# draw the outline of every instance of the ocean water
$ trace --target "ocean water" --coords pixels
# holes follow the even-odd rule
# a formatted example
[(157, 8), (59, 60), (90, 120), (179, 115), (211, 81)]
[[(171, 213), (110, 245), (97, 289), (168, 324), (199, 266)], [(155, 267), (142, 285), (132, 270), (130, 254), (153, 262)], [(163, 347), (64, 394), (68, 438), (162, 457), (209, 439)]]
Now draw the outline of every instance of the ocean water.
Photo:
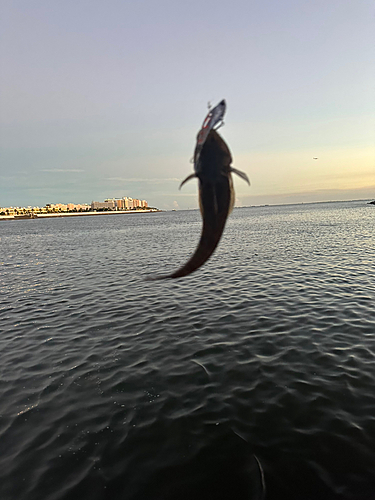
[(198, 211), (14, 221), (0, 222), (0, 500), (82, 500), (261, 499), (264, 481), (266, 500), (375, 499), (375, 207), (359, 201), (349, 202), (243, 208), (233, 210), (218, 249), (209, 262), (191, 276), (182, 279), (151, 282), (143, 281), (148, 274), (172, 272), (189, 257), (199, 238), (201, 223)]

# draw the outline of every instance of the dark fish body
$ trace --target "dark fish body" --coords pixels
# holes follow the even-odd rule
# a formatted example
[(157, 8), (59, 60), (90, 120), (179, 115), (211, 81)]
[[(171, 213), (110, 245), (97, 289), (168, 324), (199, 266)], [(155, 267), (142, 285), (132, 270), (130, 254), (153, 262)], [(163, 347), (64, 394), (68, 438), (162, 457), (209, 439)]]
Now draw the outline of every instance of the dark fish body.
[(186, 264), (169, 276), (171, 278), (176, 278), (186, 276), (202, 266), (214, 252), (219, 242), (223, 232), (227, 218), (233, 206), (234, 200), (234, 192), (230, 166), (232, 159), (229, 149), (224, 141), (215, 130), (211, 130), (203, 147), (200, 154), (200, 158), (195, 175), (198, 179), (199, 185), (199, 204), (202, 216), (203, 224), (201, 236), (197, 248), (195, 252)]
[(194, 173), (190, 175), (181, 183), (180, 187), (189, 180), (196, 177), (199, 183), (199, 204), (203, 221), (202, 233), (197, 248), (189, 260), (180, 268), (172, 274), (146, 278), (150, 280), (184, 277), (192, 273), (204, 264), (214, 252), (221, 238), (227, 218), (233, 207), (234, 201), (233, 183), (231, 173), (236, 173), (250, 185), (247, 175), (231, 167), (232, 157), (228, 146), (216, 130), (223, 122), (226, 106), (225, 100), (222, 100), (217, 106), (209, 111), (198, 134), (194, 155)]
[(215, 250), (221, 238), (227, 218), (233, 207), (234, 201), (234, 192), (231, 172), (237, 173), (248, 182), (247, 176), (231, 167), (232, 157), (227, 144), (215, 130), (211, 130), (203, 146), (200, 150), (199, 159), (195, 165), (195, 173), (191, 175), (182, 182), (181, 186), (188, 180), (194, 177), (198, 177), (199, 187), (199, 203), (203, 221), (202, 233), (197, 248), (191, 258), (181, 268), (169, 275), (152, 277), (150, 279), (156, 279), (177, 278), (187, 276), (199, 268), (208, 260)]

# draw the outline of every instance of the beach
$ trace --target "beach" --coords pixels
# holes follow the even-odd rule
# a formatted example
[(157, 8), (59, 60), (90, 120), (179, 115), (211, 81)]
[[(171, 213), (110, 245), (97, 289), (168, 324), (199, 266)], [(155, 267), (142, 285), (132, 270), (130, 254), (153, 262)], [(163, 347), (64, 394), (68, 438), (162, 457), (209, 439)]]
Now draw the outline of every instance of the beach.
[(113, 215), (137, 213), (143, 213), (158, 212), (158, 209), (143, 209), (141, 210), (128, 210), (106, 211), (93, 211), (71, 212), (47, 213), (38, 213), (15, 215), (0, 215), (0, 220), (21, 220), (30, 219), (45, 218), (68, 217), (82, 216), (103, 215)]

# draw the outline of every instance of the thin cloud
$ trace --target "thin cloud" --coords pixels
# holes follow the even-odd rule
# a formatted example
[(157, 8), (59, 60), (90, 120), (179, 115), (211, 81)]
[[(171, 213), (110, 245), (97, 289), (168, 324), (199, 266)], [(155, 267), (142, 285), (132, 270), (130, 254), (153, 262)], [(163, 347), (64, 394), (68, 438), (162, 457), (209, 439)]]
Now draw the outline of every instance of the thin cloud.
[(347, 189), (319, 189), (307, 191), (277, 194), (271, 194), (239, 196), (243, 204), (245, 205), (264, 204), (262, 203), (271, 204), (303, 203), (329, 201), (352, 200), (363, 200), (372, 199), (375, 191), (375, 185), (366, 187)]
[(195, 193), (187, 193), (178, 192), (174, 193), (160, 193), (159, 196), (168, 197), (197, 197), (197, 194)]
[(362, 169), (364, 170), (355, 171), (353, 170), (345, 172), (346, 171), (338, 171), (331, 173), (325, 173), (323, 178), (332, 179), (363, 178), (367, 178), (369, 177), (375, 179), (375, 173), (374, 169), (367, 169), (369, 170)]
[(130, 178), (114, 177), (111, 177), (106, 179), (110, 181), (129, 182), (150, 182), (154, 183), (173, 182), (178, 182), (181, 180), (177, 178)]
[(83, 172), (85, 171), (82, 169), (43, 169), (39, 171), (43, 172), (58, 173), (72, 172), (76, 173)]

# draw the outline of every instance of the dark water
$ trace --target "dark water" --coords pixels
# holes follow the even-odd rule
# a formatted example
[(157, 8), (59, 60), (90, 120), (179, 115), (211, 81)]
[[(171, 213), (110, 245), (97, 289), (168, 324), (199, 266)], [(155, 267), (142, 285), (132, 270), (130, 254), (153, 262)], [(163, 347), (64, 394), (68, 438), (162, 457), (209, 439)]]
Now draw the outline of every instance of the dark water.
[(255, 455), (264, 471), (267, 500), (286, 498), (291, 500), (334, 499), (375, 500), (375, 207), (361, 202), (234, 209), (222, 241), (214, 257), (192, 276), (173, 281), (147, 282), (141, 280), (147, 274), (173, 271), (186, 259), (195, 246), (201, 229), (198, 211), (2, 222), (0, 226), (0, 278), (1, 294), (0, 317), (0, 500), (81, 499), (135, 500), (260, 498), (260, 470)]

